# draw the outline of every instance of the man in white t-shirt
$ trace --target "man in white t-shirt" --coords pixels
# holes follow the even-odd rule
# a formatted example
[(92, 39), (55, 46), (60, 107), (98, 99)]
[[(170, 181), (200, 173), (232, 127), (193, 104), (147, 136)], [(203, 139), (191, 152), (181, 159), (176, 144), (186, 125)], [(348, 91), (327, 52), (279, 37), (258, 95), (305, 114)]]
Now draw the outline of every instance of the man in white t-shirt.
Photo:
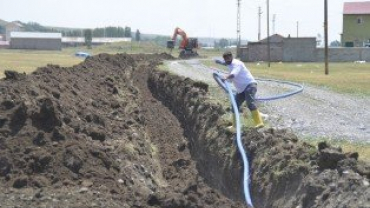
[[(224, 52), (223, 57), (224, 61), (216, 60), (216, 63), (224, 65), (228, 67), (229, 71), (230, 72), (221, 77), (223, 81), (227, 80), (231, 80), (236, 89), (237, 94), (236, 94), (235, 98), (238, 110), (244, 101), (246, 101), (248, 109), (251, 111), (253, 120), (254, 120), (256, 129), (265, 126), (262, 120), (261, 115), (256, 105), (255, 97), (257, 90), (257, 83), (256, 81), (250, 72), (246, 67), (243, 62), (233, 58), (232, 52)], [(235, 115), (234, 113), (233, 126), (235, 128)]]

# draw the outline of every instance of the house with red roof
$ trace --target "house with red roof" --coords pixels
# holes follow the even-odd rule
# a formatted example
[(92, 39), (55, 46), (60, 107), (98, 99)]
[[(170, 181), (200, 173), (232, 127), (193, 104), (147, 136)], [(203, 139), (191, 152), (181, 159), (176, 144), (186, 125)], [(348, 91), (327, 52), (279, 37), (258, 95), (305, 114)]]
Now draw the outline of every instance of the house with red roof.
[(343, 31), (341, 41), (344, 47), (370, 47), (370, 1), (365, 1), (363, 2), (345, 2), (343, 10)]

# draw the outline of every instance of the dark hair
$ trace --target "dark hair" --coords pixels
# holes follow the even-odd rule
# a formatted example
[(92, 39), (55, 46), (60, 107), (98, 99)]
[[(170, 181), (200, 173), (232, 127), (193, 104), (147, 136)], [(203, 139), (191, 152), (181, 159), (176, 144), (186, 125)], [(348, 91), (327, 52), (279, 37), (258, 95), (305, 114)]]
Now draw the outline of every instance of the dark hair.
[(227, 57), (232, 56), (232, 53), (229, 51), (227, 51), (223, 53), (223, 57)]

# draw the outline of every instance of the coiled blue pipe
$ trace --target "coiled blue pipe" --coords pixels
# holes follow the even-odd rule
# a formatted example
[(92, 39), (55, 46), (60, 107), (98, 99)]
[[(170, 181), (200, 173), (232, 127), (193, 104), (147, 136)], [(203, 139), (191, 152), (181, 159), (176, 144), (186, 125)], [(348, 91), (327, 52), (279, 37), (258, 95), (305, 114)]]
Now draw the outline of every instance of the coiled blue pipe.
[(217, 83), (222, 83), (225, 88), (224, 88), (227, 92), (229, 94), (229, 98), (232, 104), (234, 110), (236, 121), (236, 138), (237, 144), (240, 154), (241, 154), (244, 166), (243, 177), (243, 184), (245, 200), (250, 207), (254, 207), (253, 206), (250, 193), (249, 184), (249, 163), (243, 145), (241, 141), (241, 133), (239, 116), (239, 112), (236, 104), (235, 97), (228, 82), (224, 82), (222, 81), (217, 73), (213, 73), (213, 75)]
[[(255, 100), (260, 101), (268, 101), (280, 99), (288, 97), (299, 93), (303, 91), (304, 87), (301, 85), (293, 82), (277, 80), (269, 79), (257, 79), (255, 80), (266, 81), (270, 81), (280, 83), (297, 87), (297, 89), (293, 91), (286, 93), (273, 96), (269, 97), (259, 97), (255, 98)], [(214, 78), (221, 88), (222, 88), (227, 92), (226, 86), (225, 83), (220, 80), (219, 75), (222, 73), (220, 72), (216, 72), (212, 74)]]

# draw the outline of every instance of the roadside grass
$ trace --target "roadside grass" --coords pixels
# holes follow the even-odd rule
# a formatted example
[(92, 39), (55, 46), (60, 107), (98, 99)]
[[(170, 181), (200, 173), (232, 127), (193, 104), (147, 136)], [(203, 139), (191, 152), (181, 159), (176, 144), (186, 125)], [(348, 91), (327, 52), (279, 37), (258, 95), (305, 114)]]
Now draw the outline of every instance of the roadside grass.
[(307, 137), (302, 140), (312, 145), (317, 147), (318, 143), (325, 141), (329, 144), (335, 147), (340, 148), (341, 148), (343, 152), (358, 152), (359, 154), (359, 160), (370, 162), (370, 144), (365, 142), (352, 142), (344, 139), (338, 140), (339, 139), (323, 138), (315, 138)]
[(253, 64), (247, 64), (251, 69), (252, 73), (259, 77), (269, 78), (273, 77), (279, 79), (293, 81), (301, 83), (307, 83), (318, 86), (327, 87), (332, 90), (341, 93), (361, 95), (370, 96), (370, 64), (367, 63), (363, 64), (358, 64), (350, 62), (343, 63), (329, 63), (329, 74), (325, 76), (325, 68), (324, 63), (272, 63), (270, 68), (265, 64), (251, 63)]

